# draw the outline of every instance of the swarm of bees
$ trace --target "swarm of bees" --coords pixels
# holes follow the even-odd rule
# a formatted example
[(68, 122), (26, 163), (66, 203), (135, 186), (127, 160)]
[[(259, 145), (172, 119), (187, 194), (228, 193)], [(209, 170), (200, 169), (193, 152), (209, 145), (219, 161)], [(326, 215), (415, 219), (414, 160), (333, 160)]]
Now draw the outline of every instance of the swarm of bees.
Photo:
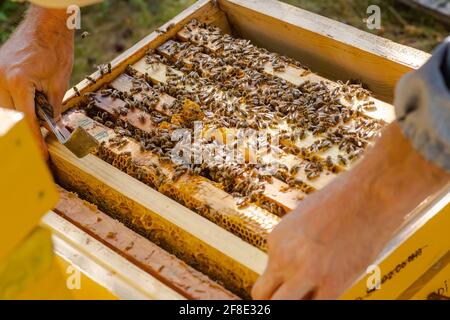
[[(140, 142), (142, 152), (148, 151), (158, 155), (161, 161), (173, 165), (171, 180), (176, 181), (185, 174), (193, 174), (205, 177), (217, 183), (236, 198), (240, 207), (255, 201), (262, 203), (262, 195), (266, 184), (274, 177), (283, 181), (291, 188), (297, 188), (307, 192), (314, 190), (307, 183), (326, 173), (340, 171), (360, 156), (383, 126), (384, 122), (364, 116), (364, 112), (377, 110), (370, 93), (359, 85), (341, 82), (333, 87), (328, 83), (305, 80), (299, 84), (293, 84), (276, 75), (291, 67), (302, 68), (304, 76), (309, 74), (309, 70), (299, 62), (255, 46), (247, 40), (236, 39), (229, 35), (223, 35), (218, 28), (193, 21), (186, 26), (191, 35), (188, 42), (169, 41), (158, 50), (149, 49), (145, 60), (150, 69), (162, 64), (166, 66), (166, 81), (154, 84), (149, 74), (140, 74), (130, 66), (125, 70), (131, 80), (131, 88), (126, 92), (111, 88), (104, 88), (98, 92), (102, 98), (120, 99), (126, 103), (109, 114), (96, 107), (95, 97), (89, 95), (88, 113), (92, 118), (114, 129), (119, 138), (109, 143), (118, 148), (125, 146), (124, 137), (130, 137)], [(173, 163), (171, 152), (177, 143), (171, 140), (172, 131), (182, 127), (190, 131), (194, 139), (193, 122), (200, 119), (209, 128), (268, 130), (280, 133), (281, 151), (305, 159), (307, 165), (277, 166), (277, 171), (268, 176), (266, 164), (223, 162), (223, 158), (236, 148), (236, 144), (220, 145), (215, 140), (203, 138), (196, 147), (205, 148), (214, 145), (218, 151), (213, 158), (201, 164), (183, 163)], [(140, 110), (138, 118), (141, 128), (134, 127), (124, 120), (128, 113)], [(325, 153), (334, 147), (338, 150), (337, 156), (316, 156)], [(111, 65), (99, 67), (100, 74), (111, 73)], [(272, 204), (265, 204), (273, 212), (283, 209)], [(169, 104), (163, 99), (164, 94), (173, 97), (174, 101)], [(305, 180), (297, 178), (300, 171), (304, 172)], [(358, 108), (353, 108), (350, 102), (360, 102)], [(192, 103), (188, 109), (192, 112), (186, 113), (186, 102)], [(94, 79), (87, 77), (88, 81), (95, 83)], [(174, 26), (169, 26), (165, 33)], [(307, 138), (310, 143), (305, 145)]]

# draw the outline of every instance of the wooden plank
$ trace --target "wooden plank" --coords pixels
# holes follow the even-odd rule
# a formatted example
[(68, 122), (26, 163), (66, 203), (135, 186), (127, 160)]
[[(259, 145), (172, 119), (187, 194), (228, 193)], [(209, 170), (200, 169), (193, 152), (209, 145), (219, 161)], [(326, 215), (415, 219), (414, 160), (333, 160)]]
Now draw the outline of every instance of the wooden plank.
[[(155, 300), (185, 300), (186, 298), (154, 277), (138, 267), (90, 235), (74, 225), (53, 211), (49, 211), (42, 219), (41, 226), (52, 232), (51, 239), (56, 260), (53, 271), (59, 276), (52, 278), (64, 285), (68, 278), (69, 272), (64, 276), (65, 271), (69, 271), (69, 265), (80, 271), (81, 288), (67, 294), (67, 299), (106, 299)], [(62, 299), (58, 292), (52, 292), (51, 298)], [(41, 291), (50, 290), (48, 285), (38, 286)], [(36, 290), (36, 298), (41, 298), (41, 293)], [(34, 269), (32, 273), (36, 278), (37, 273)], [(36, 259), (43, 259), (39, 255)]]
[[(249, 296), (250, 289), (256, 279), (264, 270), (267, 259), (266, 254), (220, 227), (149, 187), (94, 156), (89, 155), (83, 159), (79, 159), (74, 156), (63, 146), (52, 139), (48, 142), (52, 167), (56, 180), (65, 188), (76, 192), (105, 211), (114, 216), (136, 231), (213, 279), (218, 280), (228, 289), (242, 297)], [(226, 214), (226, 199), (222, 206)]]
[[(169, 39), (173, 37), (180, 28), (189, 21), (194, 18), (224, 28), (224, 30), (231, 30), (225, 13), (218, 8), (216, 1), (208, 0), (200, 0), (191, 6), (150, 34), (111, 61), (111, 72), (107, 73), (108, 67), (104, 67), (105, 72), (96, 71), (89, 76), (92, 81), (87, 78), (83, 80), (73, 88), (67, 91), (63, 101), (63, 111), (75, 106), (84, 101), (82, 96), (84, 93), (96, 91), (105, 84), (111, 81), (119, 75), (123, 73), (128, 65), (138, 61), (149, 49), (157, 47)], [(157, 30), (167, 31), (161, 33)]]
[(433, 16), (439, 20), (447, 25), (450, 25), (450, 2), (447, 0), (398, 0), (401, 2), (412, 7), (423, 11)]
[(232, 27), (237, 36), (250, 40), (257, 45), (272, 51), (281, 53), (302, 62), (316, 72), (330, 79), (338, 80), (351, 79), (359, 79), (369, 87), (376, 97), (387, 102), (392, 102), (395, 85), (400, 78), (406, 73), (421, 66), (431, 56), (426, 53), (365, 32), (344, 24), (281, 2), (270, 0), (218, 0), (220, 8), (225, 11)]
[(81, 199), (75, 194), (67, 191), (58, 186), (60, 199), (54, 211), (78, 227), (126, 258), (133, 263), (182, 295), (190, 299), (224, 300), (237, 299), (237, 297), (202, 274), (167, 252), (104, 213), (98, 210), (96, 206)]

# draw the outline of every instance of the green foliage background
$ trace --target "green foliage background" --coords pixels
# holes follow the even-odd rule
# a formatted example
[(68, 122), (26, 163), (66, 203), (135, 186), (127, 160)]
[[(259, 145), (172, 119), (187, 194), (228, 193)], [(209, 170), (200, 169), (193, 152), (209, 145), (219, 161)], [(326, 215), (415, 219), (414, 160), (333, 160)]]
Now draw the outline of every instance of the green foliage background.
[[(75, 55), (76, 54), (72, 83), (76, 83), (86, 75), (95, 70), (95, 66), (109, 61), (174, 16), (195, 2), (195, 0), (106, 0), (102, 3), (82, 9), (82, 30), (77, 32)], [(408, 45), (429, 52), (450, 33), (449, 29), (439, 23), (433, 18), (398, 3), (394, 0), (282, 0), (288, 3), (351, 25), (369, 32), (374, 32), (366, 29), (365, 21), (367, 7), (372, 4), (380, 5), (382, 12), (382, 30), (374, 31), (379, 35), (400, 43)], [(21, 19), (28, 5), (5, 0), (0, 2), (0, 44), (6, 41)], [(90, 35), (81, 40), (81, 34), (85, 30)]]

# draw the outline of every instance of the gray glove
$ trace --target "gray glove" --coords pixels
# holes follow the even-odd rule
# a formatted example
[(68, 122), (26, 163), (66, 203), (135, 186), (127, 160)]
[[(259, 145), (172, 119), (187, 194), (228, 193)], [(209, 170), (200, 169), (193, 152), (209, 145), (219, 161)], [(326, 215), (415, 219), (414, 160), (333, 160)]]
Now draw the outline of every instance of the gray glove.
[(405, 136), (410, 139), (414, 147), (427, 159), (450, 173), (450, 36), (434, 51), (432, 58), (424, 65), (419, 69), (404, 76), (399, 82), (396, 89), (394, 106), (395, 105), (397, 120), (400, 125)]

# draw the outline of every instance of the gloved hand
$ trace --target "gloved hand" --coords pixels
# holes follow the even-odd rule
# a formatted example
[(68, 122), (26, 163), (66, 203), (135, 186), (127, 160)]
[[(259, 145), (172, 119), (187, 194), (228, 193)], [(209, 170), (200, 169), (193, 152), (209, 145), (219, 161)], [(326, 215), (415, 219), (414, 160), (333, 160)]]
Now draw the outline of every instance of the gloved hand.
[(449, 172), (450, 172), (450, 59), (450, 36), (442, 44), (435, 49), (432, 56), (427, 63), (417, 70), (409, 73), (402, 78), (397, 85), (395, 99), (395, 106), (397, 118), (403, 133), (412, 143), (416, 150), (420, 152), (425, 158)]

